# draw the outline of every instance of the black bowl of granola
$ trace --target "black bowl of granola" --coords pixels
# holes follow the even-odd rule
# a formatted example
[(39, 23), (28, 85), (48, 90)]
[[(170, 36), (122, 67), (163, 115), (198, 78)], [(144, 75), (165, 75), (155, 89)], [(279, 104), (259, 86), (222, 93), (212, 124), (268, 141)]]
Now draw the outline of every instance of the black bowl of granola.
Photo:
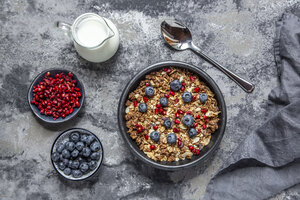
[(121, 134), (126, 143), (130, 149), (139, 159), (156, 168), (173, 171), (174, 170), (182, 169), (200, 164), (210, 158), (218, 147), (223, 137), (226, 125), (226, 105), (222, 94), (219, 88), (213, 79), (207, 74), (199, 68), (187, 63), (175, 61), (164, 61), (150, 66), (135, 75), (125, 88), (120, 99), (118, 110), (118, 122)]

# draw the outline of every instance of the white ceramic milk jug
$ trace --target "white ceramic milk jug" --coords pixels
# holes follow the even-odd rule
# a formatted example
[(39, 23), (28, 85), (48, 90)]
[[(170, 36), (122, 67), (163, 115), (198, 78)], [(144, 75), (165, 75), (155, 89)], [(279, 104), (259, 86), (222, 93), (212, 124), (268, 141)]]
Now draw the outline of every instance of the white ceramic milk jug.
[(63, 30), (70, 36), (74, 43), (76, 49), (79, 55), (85, 59), (91, 62), (103, 62), (107, 60), (113, 56), (116, 52), (118, 48), (119, 44), (119, 33), (116, 27), (110, 20), (93, 13), (86, 13), (77, 17), (77, 18), (72, 25), (62, 22), (57, 22), (57, 27)]

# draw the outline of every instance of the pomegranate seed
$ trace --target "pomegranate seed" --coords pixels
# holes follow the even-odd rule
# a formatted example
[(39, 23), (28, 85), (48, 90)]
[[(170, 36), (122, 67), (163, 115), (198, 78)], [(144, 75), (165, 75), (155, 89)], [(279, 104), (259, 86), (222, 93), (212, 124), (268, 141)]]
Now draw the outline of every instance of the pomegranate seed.
[(136, 128), (140, 127), (140, 125), (138, 124), (136, 124)]
[(178, 146), (180, 147), (182, 143), (180, 143), (182, 142), (178, 140)]
[(195, 95), (193, 95), (192, 99), (194, 102), (197, 98), (197, 96)]
[(181, 88), (181, 91), (184, 91), (185, 89), (185, 87), (183, 85)]
[(200, 115), (196, 115), (196, 119), (200, 119)]
[(197, 131), (197, 133), (201, 133), (201, 129), (200, 127)]
[(201, 112), (205, 114), (208, 110), (209, 109), (203, 108), (205, 109), (201, 109)]
[(149, 137), (150, 136), (146, 135), (144, 136), (147, 141), (149, 138)]
[(179, 99), (177, 97), (174, 102), (175, 102), (176, 105), (179, 101)]
[(138, 103), (137, 101), (134, 101), (134, 107), (137, 107)]
[(198, 125), (197, 121), (196, 123), (193, 124), (193, 128), (197, 127)]
[(80, 103), (78, 102), (76, 102), (75, 105), (76, 107), (80, 107)]
[(182, 86), (185, 86), (186, 85), (185, 82), (182, 82)]
[(140, 126), (137, 130), (138, 133), (141, 133), (142, 132), (142, 128)]
[(167, 68), (163, 68), (163, 71), (167, 72), (168, 69)]
[(195, 149), (194, 148), (193, 146), (189, 146), (189, 148), (191, 151)]
[(173, 121), (177, 124), (180, 124), (180, 121), (176, 119), (176, 120)]
[(181, 117), (180, 116), (179, 113), (176, 113), (175, 116), (177, 118)]
[(193, 154), (196, 154), (196, 149), (193, 149), (192, 153), (193, 151)]
[(175, 127), (174, 129), (173, 127), (173, 131), (176, 133), (180, 132), (179, 131), (179, 129)]
[(163, 111), (162, 114), (165, 115), (167, 114), (166, 111)]
[(186, 113), (187, 115), (191, 115), (192, 112), (191, 111), (187, 111)]
[(168, 93), (173, 96), (175, 95), (175, 92), (171, 91)]
[(169, 98), (169, 95), (167, 94), (163, 95), (167, 98)]
[(158, 126), (154, 126), (153, 129), (156, 130), (158, 129)]
[(178, 108), (177, 113), (181, 114), (184, 114), (184, 112), (180, 109), (179, 110)]
[(156, 107), (155, 112), (156, 115), (158, 113), (158, 109)]
[(147, 87), (151, 84), (148, 83), (146, 83), (146, 87)]
[(69, 112), (71, 113), (69, 114), (73, 113), (73, 108), (71, 108)]
[(207, 128), (206, 124), (203, 124), (203, 129), (206, 129)]
[(146, 103), (148, 101), (147, 97), (143, 97), (144, 102)]
[(161, 106), (158, 110), (158, 112), (161, 112), (159, 113), (163, 112), (163, 108)]
[(161, 104), (156, 104), (156, 107), (159, 108), (161, 107)]
[(146, 129), (142, 126), (141, 125), (141, 130), (144, 131)]
[(155, 149), (155, 146), (154, 145), (150, 145), (150, 149), (153, 150)]
[(48, 77), (49, 75), (50, 77), (50, 72), (48, 72), (44, 75)]
[(191, 81), (195, 81), (196, 78), (193, 76), (191, 76), (189, 77)]
[(203, 122), (208, 123), (209, 123), (209, 120), (207, 119)]
[(198, 148), (196, 151), (197, 156), (198, 155), (200, 155), (200, 150)]
[(201, 88), (197, 87), (195, 89), (194, 87), (194, 92), (197, 93), (201, 90), (199, 89)]
[(208, 118), (205, 114), (203, 117), (204, 121), (205, 120)]

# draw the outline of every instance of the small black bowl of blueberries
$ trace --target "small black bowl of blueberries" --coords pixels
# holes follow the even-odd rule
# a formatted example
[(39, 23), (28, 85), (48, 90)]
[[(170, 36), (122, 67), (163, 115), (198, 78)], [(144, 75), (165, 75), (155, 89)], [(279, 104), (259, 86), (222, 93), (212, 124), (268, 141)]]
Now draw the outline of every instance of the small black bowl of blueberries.
[(89, 131), (85, 129), (79, 128), (72, 128), (61, 133), (56, 139), (52, 147), (51, 152), (51, 160), (54, 167), (59, 174), (63, 177), (67, 179), (76, 181), (80, 180), (84, 180), (90, 177), (96, 173), (100, 167), (103, 159), (103, 147), (99, 139), (96, 135)]

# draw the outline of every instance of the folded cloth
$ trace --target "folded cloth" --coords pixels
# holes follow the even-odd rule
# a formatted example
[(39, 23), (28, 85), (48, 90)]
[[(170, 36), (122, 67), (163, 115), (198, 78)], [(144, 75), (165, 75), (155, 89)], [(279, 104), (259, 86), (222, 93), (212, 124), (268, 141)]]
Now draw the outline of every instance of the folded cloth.
[(275, 53), (275, 58), (278, 70), (279, 80), (279, 86), (269, 93), (269, 118), (261, 127), (250, 133), (244, 141), (239, 146), (225, 163), (221, 169), (210, 182), (207, 188), (204, 199), (219, 200), (235, 199), (244, 200), (266, 199), (296, 184), (300, 183), (300, 15), (288, 13), (284, 15), (276, 24), (276, 33), (274, 45)]

